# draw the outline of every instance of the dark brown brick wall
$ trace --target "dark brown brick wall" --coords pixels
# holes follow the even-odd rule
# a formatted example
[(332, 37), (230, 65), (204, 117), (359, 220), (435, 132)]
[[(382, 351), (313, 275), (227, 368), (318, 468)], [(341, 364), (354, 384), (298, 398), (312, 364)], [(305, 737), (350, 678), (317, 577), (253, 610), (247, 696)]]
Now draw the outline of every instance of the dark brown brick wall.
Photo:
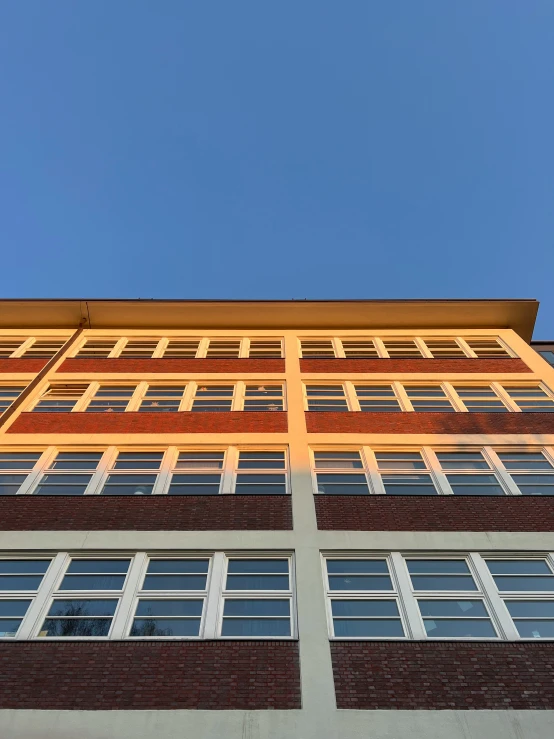
[(265, 412), (233, 411), (231, 412), (197, 412), (151, 413), (130, 412), (118, 413), (23, 413), (14, 422), (6, 433), (81, 433), (85, 434), (106, 433), (123, 433), (152, 434), (177, 433), (282, 433), (287, 431), (287, 412)]
[(19, 373), (37, 374), (50, 360), (47, 358), (26, 358), (22, 358), (0, 359), (0, 373), (6, 374)]
[(138, 531), (201, 530), (277, 530), (292, 529), (292, 509), (290, 496), (276, 496), (256, 495), (240, 496), (230, 495), (208, 496), (22, 496), (0, 496), (0, 528), (5, 531), (62, 530), (134, 530)]
[(144, 641), (140, 642), (116, 641), (107, 642), (17, 642), (0, 644), (0, 708), (45, 710), (198, 709), (218, 710), (227, 709), (300, 709), (300, 685), (298, 643), (285, 641)]
[(331, 648), (338, 709), (350, 709), (442, 710), (447, 709), (554, 709), (554, 643), (498, 642), (349, 642), (331, 642)]
[(310, 373), (414, 373), (526, 373), (531, 371), (521, 359), (510, 358), (500, 359), (476, 359), (472, 358), (434, 359), (425, 358), (415, 359), (356, 359), (331, 358), (327, 359), (300, 359), (301, 372)]
[(318, 528), (322, 530), (379, 531), (482, 531), (537, 532), (554, 531), (554, 497), (526, 496), (517, 497), (457, 496), (391, 496), (385, 495), (349, 496), (315, 495), (315, 500)]
[(208, 359), (210, 358), (192, 359), (164, 358), (150, 359), (117, 358), (95, 359), (84, 359), (70, 358), (65, 360), (57, 372), (62, 373), (122, 373), (131, 374), (166, 373), (285, 373), (285, 360), (268, 358)]
[(554, 434), (554, 413), (422, 413), (409, 412), (389, 413), (346, 412), (313, 412), (306, 412), (307, 429), (309, 433), (368, 433), (471, 434)]

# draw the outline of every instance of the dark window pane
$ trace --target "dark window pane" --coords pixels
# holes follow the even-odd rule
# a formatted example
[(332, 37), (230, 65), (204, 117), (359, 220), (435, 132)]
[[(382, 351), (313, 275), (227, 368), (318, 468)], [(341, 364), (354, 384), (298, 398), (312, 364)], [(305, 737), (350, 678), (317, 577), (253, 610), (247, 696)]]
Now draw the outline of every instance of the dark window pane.
[(159, 637), (198, 636), (200, 631), (200, 619), (190, 618), (185, 619), (173, 618), (169, 618), (153, 619), (155, 618), (141, 619), (135, 618), (130, 633), (130, 637)]
[(231, 559), (228, 563), (228, 573), (288, 573), (289, 561), (286, 559)]
[(130, 563), (130, 559), (73, 559), (67, 570), (67, 574), (96, 573), (127, 573)]
[(143, 586), (143, 590), (204, 590), (206, 586), (206, 576), (202, 575), (146, 575)]
[(330, 590), (380, 590), (389, 591), (393, 589), (391, 581), (389, 576), (342, 576), (334, 575), (329, 577), (329, 586)]
[(237, 484), (235, 488), (235, 493), (239, 495), (247, 494), (256, 495), (262, 495), (266, 494), (270, 495), (275, 494), (286, 494), (286, 485), (284, 482), (280, 485), (271, 484), (267, 485), (258, 484), (254, 485)]
[(174, 484), (172, 483), (168, 490), (168, 495), (219, 495), (219, 483), (215, 485), (180, 484)]
[(288, 575), (227, 575), (227, 590), (288, 590), (289, 586), (289, 580)]
[(518, 560), (491, 560), (486, 560), (488, 568), (493, 575), (514, 574), (519, 574), (552, 575), (552, 572), (544, 560), (528, 560), (524, 559)]
[(6, 474), (2, 474), (0, 477), (0, 495), (14, 495), (26, 479), (28, 475)]
[(519, 633), (522, 638), (554, 638), (554, 620), (515, 620), (516, 627)]
[(425, 560), (409, 559), (407, 562), (408, 571), (412, 574), (431, 573), (447, 573), (452, 574), (457, 573), (462, 574), (469, 573), (469, 568), (464, 560)]
[(0, 617), (4, 618), (9, 617), (23, 617), (32, 601), (28, 599), (20, 599), (18, 600), (0, 600)]
[(146, 616), (150, 617), (165, 616), (175, 616), (180, 617), (201, 616), (203, 607), (203, 600), (177, 600), (139, 599), (135, 616)]
[(8, 576), (0, 575), (0, 591), (12, 590), (17, 591), (36, 590), (42, 581), (44, 575), (18, 575)]
[(67, 616), (73, 618), (80, 617), (113, 616), (115, 612), (118, 601), (114, 599), (66, 599), (62, 600), (58, 599), (53, 602), (48, 612), (48, 616), (53, 617), (63, 617)]
[(163, 574), (176, 573), (189, 573), (193, 574), (198, 573), (204, 574), (208, 572), (209, 566), (209, 560), (201, 559), (154, 559), (149, 562), (148, 570), (148, 574), (154, 574), (159, 573)]
[(242, 636), (246, 637), (279, 636), (290, 636), (290, 619), (277, 619), (267, 618), (259, 619), (251, 618), (247, 619), (239, 618), (224, 618), (222, 628), (222, 636)]
[(59, 590), (121, 590), (125, 580), (125, 575), (66, 575), (63, 580), (60, 586)]
[(527, 600), (523, 601), (517, 600), (507, 600), (505, 602), (509, 612), (512, 617), (545, 618), (554, 618), (554, 600), (548, 601), (537, 601)]
[(332, 600), (331, 603), (333, 617), (399, 617), (399, 613), (397, 603), (393, 600)]
[(5, 618), (0, 620), (0, 637), (15, 637), (18, 629), (21, 623), (21, 619), (9, 619)]
[(490, 621), (486, 619), (435, 620), (424, 619), (424, 624), (428, 637), (457, 638), (469, 637), (482, 638), (492, 638), (496, 637), (496, 633)]
[(416, 575), (411, 576), (414, 589), (419, 590), (436, 590), (438, 591), (449, 590), (469, 591), (478, 590), (471, 576), (459, 576), (437, 575), (430, 576)]
[(396, 637), (404, 637), (404, 632), (400, 619), (334, 619), (334, 632), (336, 637), (349, 637), (353, 638), (360, 637), (373, 637), (377, 638)]
[(488, 618), (488, 614), (482, 601), (478, 600), (418, 600), (420, 610), (423, 617), (430, 617), (434, 618), (445, 617), (483, 617)]
[(77, 619), (66, 618), (54, 619), (46, 618), (39, 633), (39, 637), (102, 637), (108, 635), (112, 620), (111, 618), (105, 619), (100, 618), (86, 619), (81, 618)]
[(535, 591), (550, 592), (554, 591), (554, 577), (515, 576), (495, 576), (494, 579), (499, 591), (503, 592), (508, 591), (520, 591), (524, 592)]
[(355, 573), (364, 574), (388, 574), (388, 567), (385, 560), (373, 559), (361, 560), (336, 559), (327, 559), (327, 570), (329, 574)]
[(290, 616), (290, 600), (262, 599), (255, 600), (237, 599), (225, 599), (224, 616), (263, 616), (286, 617)]

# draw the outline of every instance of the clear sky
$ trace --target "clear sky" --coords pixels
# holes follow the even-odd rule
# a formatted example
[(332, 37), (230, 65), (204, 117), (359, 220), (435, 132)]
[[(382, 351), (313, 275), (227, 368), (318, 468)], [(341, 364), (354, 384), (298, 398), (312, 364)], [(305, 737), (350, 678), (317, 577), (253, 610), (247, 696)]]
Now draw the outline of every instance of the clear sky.
[(542, 302), (536, 338), (554, 338), (554, 2), (550, 0), (92, 0), (1, 0), (0, 5), (0, 167), (3, 297), (282, 298), (535, 297)]

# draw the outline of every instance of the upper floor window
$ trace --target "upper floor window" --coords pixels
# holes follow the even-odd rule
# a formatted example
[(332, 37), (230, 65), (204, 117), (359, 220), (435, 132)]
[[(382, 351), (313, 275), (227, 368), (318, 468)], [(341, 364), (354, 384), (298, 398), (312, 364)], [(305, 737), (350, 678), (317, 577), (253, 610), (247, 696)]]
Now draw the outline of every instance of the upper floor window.
[[(205, 556), (179, 552), (154, 555), (141, 552), (122, 557), (59, 553), (52, 559), (0, 559), (0, 637), (29, 639), (216, 638), (289, 638), (295, 636), (294, 586), (291, 555), (252, 552), (247, 556), (218, 552)], [(48, 571), (48, 581), (43, 579)]]
[(387, 556), (381, 553), (326, 555), (324, 559), (324, 577), (327, 596), (330, 637), (337, 639), (467, 639), (508, 640), (552, 638), (554, 634), (554, 575), (552, 555), (531, 557), (518, 555), (491, 558), (477, 553), (436, 555), (404, 555), (394, 552)]
[(319, 359), (334, 358), (392, 358), (405, 359), (438, 358), (450, 359), (461, 358), (508, 358), (516, 356), (504, 343), (501, 339), (494, 337), (468, 338), (467, 337), (392, 337), (306, 338), (300, 339), (301, 357)]
[(516, 384), (491, 382), (486, 384), (437, 382), (433, 383), (407, 383), (393, 382), (368, 385), (346, 381), (341, 383), (311, 385), (305, 384), (306, 409), (310, 411), (329, 411), (396, 412), (400, 411), (415, 412), (479, 412), (483, 413), (498, 412), (554, 412), (554, 393), (542, 383)]
[(365, 446), (357, 449), (324, 450), (316, 447), (313, 452), (313, 468), (314, 490), (321, 494), (342, 495), (378, 494), (399, 495), (457, 495), (468, 496), (529, 495), (554, 495), (554, 449), (520, 449), (516, 448), (497, 450), (491, 447), (474, 447), (402, 449), (374, 449)]
[(28, 494), (73, 496), (87, 494), (118, 495), (211, 495), (226, 494), (249, 495), (281, 495), (290, 493), (287, 456), (285, 449), (266, 449), (237, 447), (186, 449), (171, 447), (164, 450), (121, 450), (111, 447), (103, 450), (67, 450), (52, 448), (42, 451), (17, 451), (0, 453), (0, 495)]
[(4, 385), (0, 387), (0, 415), (18, 398), (25, 389), (25, 386), (10, 386)]
[(230, 358), (281, 358), (283, 354), (283, 340), (277, 337), (265, 338), (227, 337), (225, 338), (161, 337), (91, 337), (85, 339), (75, 351), (74, 356), (78, 358), (135, 358), (139, 359), (158, 358), (190, 359), (195, 358), (225, 359)]
[(186, 384), (151, 384), (144, 382), (131, 385), (102, 384), (97, 382), (87, 384), (75, 383), (52, 383), (41, 395), (30, 410), (37, 412), (83, 412), (92, 413), (135, 412), (176, 412), (183, 411), (206, 412), (251, 411), (284, 411), (284, 385), (274, 383), (251, 383), (239, 382), (220, 384), (193, 382)]
[(4, 336), (0, 338), (0, 358), (17, 358), (22, 357), (33, 358), (52, 358), (63, 347), (69, 337), (36, 337), (20, 338)]

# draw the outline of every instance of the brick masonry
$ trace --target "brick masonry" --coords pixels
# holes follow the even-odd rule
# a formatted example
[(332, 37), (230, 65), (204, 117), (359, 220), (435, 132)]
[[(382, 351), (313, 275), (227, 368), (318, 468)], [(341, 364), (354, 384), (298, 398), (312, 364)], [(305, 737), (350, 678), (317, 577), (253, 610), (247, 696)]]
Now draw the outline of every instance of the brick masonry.
[(285, 359), (261, 358), (213, 359), (206, 358), (194, 359), (165, 358), (149, 359), (119, 358), (93, 359), (70, 358), (65, 360), (58, 370), (59, 373), (84, 373), (88, 374), (103, 373), (145, 374), (152, 373), (228, 373), (232, 374), (245, 373), (285, 373)]
[(498, 359), (477, 359), (473, 358), (433, 359), (428, 358), (412, 359), (356, 359), (331, 358), (327, 359), (300, 359), (301, 373), (377, 373), (381, 374), (394, 373), (502, 373), (527, 373), (531, 371), (521, 359), (512, 358)]
[(349, 496), (316, 495), (315, 500), (318, 528), (322, 530), (377, 531), (497, 531), (520, 532), (554, 532), (554, 497), (526, 496), (504, 496), (500, 497), (472, 496), (395, 496), (382, 495)]
[(273, 530), (292, 530), (292, 509), (290, 496), (246, 495), (184, 496), (31, 496), (0, 496), (0, 518), (2, 531), (30, 531), (47, 530), (51, 531), (94, 530), (174, 531)]
[(19, 373), (34, 374), (38, 374), (48, 362), (50, 358), (23, 358), (0, 359), (0, 373), (5, 374), (15, 374)]
[(131, 412), (115, 413), (35, 413), (29, 412), (21, 414), (7, 430), (7, 433), (35, 434), (40, 433), (46, 434), (81, 433), (86, 434), (117, 433), (134, 434), (195, 433), (283, 433), (287, 431), (287, 413), (278, 411), (271, 412), (230, 411), (232, 412), (196, 412), (150, 413)]
[(410, 412), (388, 413), (353, 412), (322, 412), (313, 411), (305, 413), (308, 433), (354, 433), (459, 434), (554, 434), (554, 413), (438, 413)]
[(199, 709), (238, 709), (247, 710), (300, 708), (300, 683), (298, 645), (295, 641), (222, 641), (213, 641), (13, 642), (0, 644), (0, 708), (44, 710)]
[(516, 709), (521, 710), (554, 709), (554, 643), (504, 642), (379, 642), (348, 641), (331, 643), (331, 648), (337, 705), (341, 709), (449, 710), (456, 709)]

